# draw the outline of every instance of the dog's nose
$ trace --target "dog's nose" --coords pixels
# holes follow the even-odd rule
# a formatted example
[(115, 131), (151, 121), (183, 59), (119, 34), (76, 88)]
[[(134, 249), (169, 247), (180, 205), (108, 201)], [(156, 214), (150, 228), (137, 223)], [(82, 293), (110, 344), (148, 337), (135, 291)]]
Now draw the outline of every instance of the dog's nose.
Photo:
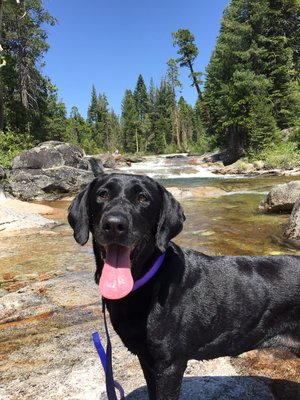
[(119, 236), (128, 232), (128, 221), (124, 216), (118, 215), (108, 215), (103, 219), (102, 224), (102, 228), (105, 234), (108, 234), (112, 236)]

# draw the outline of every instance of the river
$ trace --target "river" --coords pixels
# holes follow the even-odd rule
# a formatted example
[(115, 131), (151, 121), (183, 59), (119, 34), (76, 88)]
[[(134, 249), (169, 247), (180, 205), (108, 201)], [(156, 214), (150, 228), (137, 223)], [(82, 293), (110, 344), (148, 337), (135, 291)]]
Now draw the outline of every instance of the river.
[[(2, 361), (0, 370), (3, 374), (3, 382), (0, 386), (0, 399), (35, 399), (94, 398), (90, 393), (100, 393), (103, 387), (95, 389), (92, 383), (87, 383), (85, 374), (78, 365), (78, 351), (92, 354), (93, 350), (86, 349), (90, 344), (84, 332), (97, 328), (101, 316), (98, 291), (93, 283), (94, 262), (91, 244), (81, 247), (76, 244), (66, 220), (67, 208), (70, 202), (61, 201), (48, 204), (63, 211), (58, 219), (59, 225), (52, 228), (44, 228), (34, 232), (2, 237), (0, 245), (0, 295), (5, 302), (11, 306), (12, 312), (0, 326), (0, 353)], [(147, 163), (139, 164), (124, 168), (126, 172), (139, 173), (147, 173), (157, 179), (167, 187), (192, 188), (210, 188), (219, 190), (217, 195), (194, 196), (180, 200), (186, 216), (186, 220), (183, 232), (174, 240), (180, 245), (193, 248), (211, 255), (240, 254), (256, 255), (279, 254), (300, 254), (294, 249), (286, 247), (280, 240), (284, 227), (290, 217), (286, 214), (263, 214), (258, 211), (258, 205), (272, 187), (279, 183), (286, 182), (294, 179), (285, 177), (219, 177), (198, 166), (185, 165), (184, 159), (160, 159), (159, 162), (150, 158)], [(97, 375), (98, 364), (94, 361), (84, 369), (92, 376)], [(85, 395), (72, 394), (74, 390), (74, 381), (83, 381), (79, 391)], [(42, 373), (51, 376), (47, 382), (37, 378)], [(65, 368), (68, 379), (62, 377), (58, 364), (62, 364), (61, 368)], [(72, 339), (76, 340), (77, 354), (72, 345)], [(128, 376), (120, 370), (117, 374), (121, 377)], [(79, 370), (84, 378), (76, 379)], [(135, 382), (133, 378), (129, 390), (134, 387)], [(122, 346), (115, 344), (123, 355)], [(131, 365), (135, 365), (136, 361), (131, 361)], [(57, 367), (60, 372), (55, 375)]]
[[(167, 187), (177, 187), (185, 189), (192, 187), (221, 189), (225, 195), (218, 193), (216, 197), (198, 196), (180, 199), (186, 216), (186, 220), (183, 231), (175, 240), (180, 245), (194, 248), (205, 253), (213, 255), (236, 255), (243, 254), (256, 255), (287, 253), (296, 253), (293, 249), (286, 247), (277, 239), (281, 238), (283, 230), (289, 218), (289, 214), (266, 214), (259, 212), (258, 205), (272, 187), (279, 183), (290, 181), (292, 178), (280, 177), (261, 177), (247, 178), (207, 176), (203, 177), (195, 176), (191, 172), (190, 177), (181, 177), (175, 178), (173, 174), (169, 174), (167, 178), (162, 178), (161, 173), (158, 180)], [(42, 229), (31, 234), (21, 234), (17, 236), (3, 237), (0, 244), (1, 254), (0, 276), (4, 274), (17, 276), (18, 283), (16, 287), (21, 286), (20, 282), (35, 279), (36, 274), (47, 274), (58, 275), (72, 269), (86, 269), (87, 265), (93, 264), (93, 256), (91, 246), (80, 248), (75, 245), (71, 230), (67, 224), (66, 217), (69, 201), (46, 203), (53, 207), (63, 209), (63, 216), (59, 219), (60, 225), (51, 229)], [(9, 278), (6, 282), (2, 282), (2, 289), (8, 285)], [(140, 166), (130, 172), (139, 172)]]

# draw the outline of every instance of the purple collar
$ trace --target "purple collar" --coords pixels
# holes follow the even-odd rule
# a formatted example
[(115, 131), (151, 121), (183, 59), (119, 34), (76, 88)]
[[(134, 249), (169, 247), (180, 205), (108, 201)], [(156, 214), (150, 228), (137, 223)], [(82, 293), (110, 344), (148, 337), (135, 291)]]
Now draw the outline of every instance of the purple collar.
[(155, 262), (149, 271), (141, 278), (136, 281), (135, 282), (132, 291), (134, 291), (138, 289), (148, 282), (156, 273), (158, 271), (162, 264), (164, 260), (166, 253), (162, 253), (159, 257)]

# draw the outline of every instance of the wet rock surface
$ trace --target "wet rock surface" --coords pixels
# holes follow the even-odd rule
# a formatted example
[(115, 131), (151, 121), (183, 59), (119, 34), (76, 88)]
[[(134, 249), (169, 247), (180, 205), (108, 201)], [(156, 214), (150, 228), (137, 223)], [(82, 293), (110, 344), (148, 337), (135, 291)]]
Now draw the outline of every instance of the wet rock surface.
[[(92, 271), (71, 272), (60, 277), (34, 283), (16, 292), (5, 295), (1, 300), (0, 333), (0, 350), (3, 357), (0, 366), (1, 370), (0, 399), (15, 399), (106, 399), (104, 378), (99, 359), (92, 342), (92, 333), (97, 330), (101, 338), (105, 337), (99, 294), (93, 279)], [(190, 361), (186, 371), (182, 389), (181, 399), (241, 399), (245, 400), (289, 399), (296, 399), (297, 397), (280, 397), (289, 392), (295, 395), (300, 395), (299, 384), (281, 378), (288, 376), (287, 367), (294, 363), (294, 368), (299, 368), (299, 361), (289, 354), (285, 354), (286, 359), (271, 352), (265, 352), (263, 366), (258, 353), (249, 353), (233, 361), (227, 357), (209, 361)], [(147, 399), (145, 384), (137, 358), (130, 354), (110, 326), (113, 349), (113, 361), (115, 377), (124, 387), (128, 400), (138, 400)], [(264, 371), (267, 367), (269, 376), (282, 373), (280, 381), (264, 378)], [(273, 393), (275, 388), (279, 397), (274, 397)], [(295, 372), (292, 379), (298, 379)], [(270, 367), (270, 361), (276, 368)], [(258, 357), (255, 364), (253, 357)], [(280, 372), (276, 367), (280, 364)], [(251, 372), (259, 377), (251, 376)]]
[[(0, 235), (6, 232), (17, 231), (26, 229), (39, 228), (56, 224), (56, 222), (50, 219), (54, 213), (54, 209), (45, 205), (28, 203), (6, 197), (0, 186)], [(44, 216), (50, 217), (46, 219)]]
[(300, 240), (300, 195), (299, 197), (296, 201), (294, 206), (288, 223), (286, 227), (284, 232), (284, 236), (289, 239), (298, 240)]
[(292, 210), (297, 200), (300, 196), (300, 181), (291, 181), (293, 182), (278, 185), (271, 190), (266, 197), (260, 204), (260, 210), (270, 212), (278, 212), (282, 211), (287, 212)]

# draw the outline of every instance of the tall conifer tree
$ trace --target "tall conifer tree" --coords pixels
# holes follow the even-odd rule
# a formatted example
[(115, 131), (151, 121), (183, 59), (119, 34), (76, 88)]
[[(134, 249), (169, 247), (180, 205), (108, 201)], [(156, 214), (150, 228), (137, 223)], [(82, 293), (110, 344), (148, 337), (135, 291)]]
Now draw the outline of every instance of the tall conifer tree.
[(179, 48), (177, 52), (180, 56), (176, 61), (182, 67), (188, 67), (190, 71), (190, 77), (192, 81), (192, 85), (196, 88), (199, 99), (202, 100), (202, 92), (200, 88), (200, 82), (201, 72), (194, 72), (194, 62), (198, 55), (198, 49), (195, 43), (195, 38), (193, 34), (187, 29), (178, 29), (177, 32), (172, 33), (173, 40), (173, 44)]
[(133, 153), (139, 150), (139, 139), (138, 135), (139, 119), (138, 113), (136, 107), (135, 99), (131, 90), (126, 90), (122, 103), (121, 125), (122, 131), (122, 137), (123, 147), (125, 151)]
[(278, 140), (278, 130), (287, 127), (294, 125), (300, 98), (298, 82), (299, 72), (299, 28), (300, 4), (294, 0), (232, 0), (224, 12), (220, 33), (215, 50), (207, 68), (207, 78), (205, 90), (205, 101), (212, 117), (212, 124), (209, 129), (212, 134), (217, 134), (218, 144), (229, 145), (233, 156), (231, 161), (250, 151), (259, 152)]
[(97, 121), (98, 111), (98, 101), (96, 89), (94, 85), (92, 87), (91, 97), (91, 101), (87, 112), (88, 121), (94, 123), (94, 125)]
[(149, 101), (148, 97), (147, 90), (144, 80), (141, 74), (140, 74), (133, 94), (139, 118), (140, 121), (143, 122), (146, 114), (148, 112), (149, 108)]

